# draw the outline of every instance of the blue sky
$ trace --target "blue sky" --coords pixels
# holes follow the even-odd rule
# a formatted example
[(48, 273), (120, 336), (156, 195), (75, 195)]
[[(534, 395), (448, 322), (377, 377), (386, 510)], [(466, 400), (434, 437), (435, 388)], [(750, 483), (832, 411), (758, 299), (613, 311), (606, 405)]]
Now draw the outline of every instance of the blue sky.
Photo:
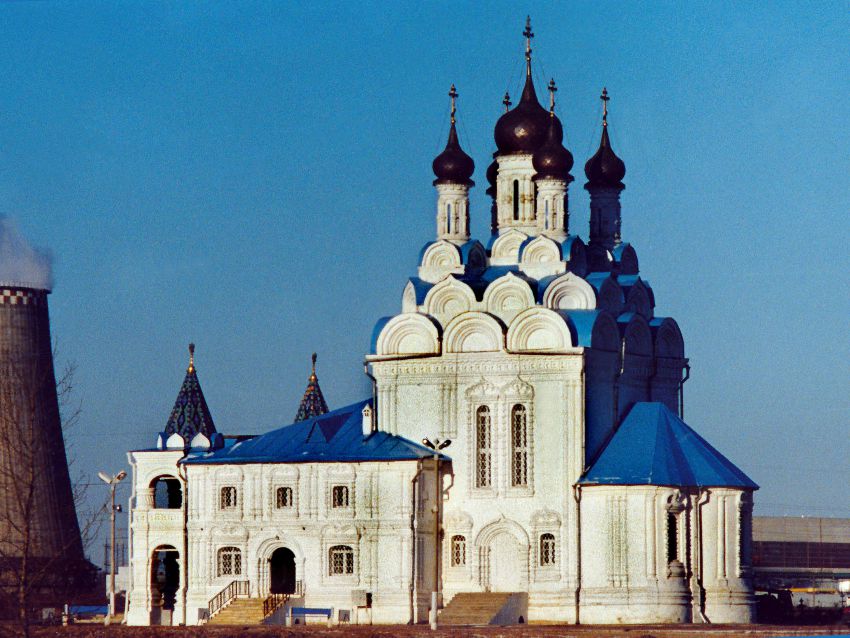
[(50, 248), (56, 260), (51, 310), (59, 364), (74, 361), (82, 422), (69, 436), (77, 472), (119, 471), (127, 449), (150, 446), (167, 419), (186, 366), (188, 341), (195, 341), (199, 376), (218, 428), (230, 433), (256, 433), (291, 421), (307, 381), (310, 352), (319, 351), (319, 379), (332, 408), (362, 398), (368, 387), (361, 370), (372, 326), (379, 317), (399, 311), (405, 277), (414, 274), (420, 246), (435, 235), (430, 163), (446, 142), (449, 84), (458, 85), (461, 142), (477, 163), (472, 201), (473, 233), (483, 239), (490, 219), (484, 172), (494, 145), (492, 133), (506, 88), (516, 95), (521, 82), (524, 14), (533, 14), (535, 75), (540, 96), (550, 75), (559, 83), (558, 109), (576, 165), (571, 193), (572, 231), (587, 237), (588, 202), (580, 169), (598, 144), (601, 86), (609, 88), (612, 142), (628, 168), (623, 203), (623, 236), (638, 249), (643, 276), (653, 284), (658, 313), (679, 320), (694, 373), (686, 386), (686, 420), (760, 484), (755, 513), (850, 516), (847, 493), (850, 476), (847, 215), (850, 210), (850, 37), (847, 3), (720, 3), (511, 2), (463, 3), (93, 2), (10, 2), (0, 5), (4, 50), (0, 80), (0, 213), (10, 215), (35, 245)]

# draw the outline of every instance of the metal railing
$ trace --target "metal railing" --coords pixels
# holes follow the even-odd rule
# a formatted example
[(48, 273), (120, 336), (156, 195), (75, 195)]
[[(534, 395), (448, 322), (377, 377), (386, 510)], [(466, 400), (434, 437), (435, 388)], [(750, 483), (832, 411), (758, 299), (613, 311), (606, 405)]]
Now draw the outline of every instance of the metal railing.
[(209, 617), (213, 616), (229, 604), (234, 599), (241, 596), (250, 597), (250, 582), (246, 580), (234, 580), (224, 588), (209, 601)]
[(272, 614), (289, 600), (290, 594), (271, 593), (263, 602), (263, 618), (266, 618)]

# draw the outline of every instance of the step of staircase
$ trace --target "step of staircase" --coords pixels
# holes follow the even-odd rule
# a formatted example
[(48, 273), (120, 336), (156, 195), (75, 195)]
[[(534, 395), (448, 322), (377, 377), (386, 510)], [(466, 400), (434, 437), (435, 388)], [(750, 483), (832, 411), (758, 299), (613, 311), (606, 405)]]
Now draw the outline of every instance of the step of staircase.
[(261, 624), (264, 619), (263, 614), (263, 600), (256, 598), (240, 598), (234, 600), (228, 605), (208, 621), (207, 625), (244, 625)]
[(512, 593), (496, 592), (473, 592), (468, 593), (457, 593), (446, 607), (439, 613), (439, 623), (445, 625), (487, 625), (492, 623), (497, 615), (511, 598)]

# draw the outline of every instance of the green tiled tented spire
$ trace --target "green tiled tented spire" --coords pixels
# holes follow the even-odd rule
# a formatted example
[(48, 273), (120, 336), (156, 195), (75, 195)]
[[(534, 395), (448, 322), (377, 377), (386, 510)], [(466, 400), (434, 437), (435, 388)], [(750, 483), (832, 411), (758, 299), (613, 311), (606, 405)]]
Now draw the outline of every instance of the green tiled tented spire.
[(194, 344), (189, 344), (190, 359), (187, 371), (165, 429), (166, 434), (170, 435), (176, 433), (180, 434), (188, 446), (199, 431), (209, 438), (217, 431), (200, 386), (194, 364)]
[(317, 355), (313, 352), (312, 359), (312, 371), (308, 381), (308, 385), (303, 396), (295, 418), (295, 422), (302, 421), (314, 417), (322, 415), (328, 412), (328, 407), (318, 383), (316, 372), (316, 365)]

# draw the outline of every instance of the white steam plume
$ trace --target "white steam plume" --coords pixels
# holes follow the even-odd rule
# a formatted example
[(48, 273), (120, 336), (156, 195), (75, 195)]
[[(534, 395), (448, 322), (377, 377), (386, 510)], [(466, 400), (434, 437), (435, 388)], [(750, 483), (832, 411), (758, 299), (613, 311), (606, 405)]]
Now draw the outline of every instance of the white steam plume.
[(21, 234), (15, 222), (11, 218), (0, 215), (0, 285), (12, 286), (48, 290), (52, 289), (52, 257), (48, 251), (33, 248)]

